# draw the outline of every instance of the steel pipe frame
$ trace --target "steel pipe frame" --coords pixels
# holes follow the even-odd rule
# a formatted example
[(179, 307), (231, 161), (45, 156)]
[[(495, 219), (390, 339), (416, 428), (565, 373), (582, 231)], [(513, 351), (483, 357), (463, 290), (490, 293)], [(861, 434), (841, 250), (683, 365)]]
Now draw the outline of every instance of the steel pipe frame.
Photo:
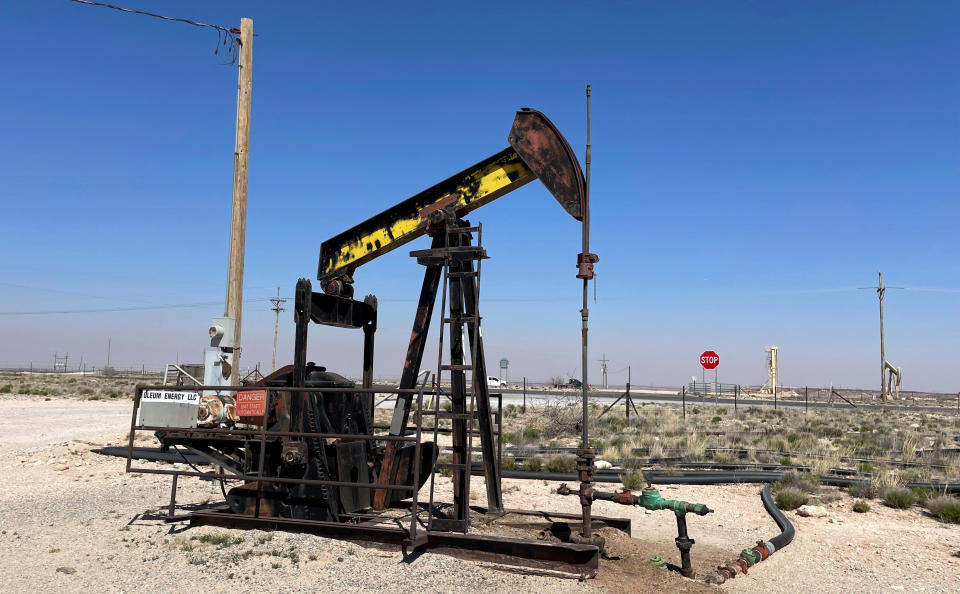
[[(258, 518), (263, 497), (263, 483), (268, 482), (278, 483), (377, 489), (378, 483), (359, 483), (340, 481), (267, 477), (263, 475), (267, 437), (277, 436), (324, 437), (376, 440), (385, 437), (394, 437), (393, 441), (415, 441), (414, 466), (414, 481), (418, 480), (420, 470), (421, 438), (423, 390), (408, 390), (417, 395), (415, 417), (417, 432), (415, 437), (299, 432), (270, 432), (266, 430), (270, 407), (265, 407), (260, 430), (239, 430), (243, 433), (259, 435), (260, 449), (257, 474), (243, 479), (256, 481), (258, 485), (254, 518)], [(168, 430), (172, 428), (153, 428), (137, 425), (136, 420), (143, 392), (152, 387), (137, 385), (127, 449), (126, 472), (174, 475), (167, 521), (176, 521), (174, 516), (177, 480), (179, 476), (191, 476), (222, 479), (237, 479), (235, 475), (218, 474), (173, 470), (132, 468), (133, 446), (137, 430)], [(418, 490), (415, 486), (399, 485), (386, 485), (387, 488), (412, 492), (410, 539), (416, 539)], [(312, 388), (280, 387), (276, 391), (305, 392), (344, 392), (344, 388)], [(190, 428), (200, 434), (232, 433), (237, 430), (213, 428)], [(174, 391), (188, 391), (203, 390), (204, 386), (194, 387), (160, 387)], [(353, 392), (373, 392), (374, 388), (360, 388)], [(229, 386), (236, 391), (241, 387)], [(400, 389), (389, 390), (400, 393)]]
[[(422, 530), (418, 536), (417, 526), (421, 505), (417, 500), (416, 488), (406, 485), (384, 485), (389, 489), (413, 490), (410, 529), (377, 526), (370, 522), (355, 524), (254, 516), (243, 516), (221, 512), (195, 512), (179, 516), (175, 515), (177, 479), (182, 475), (211, 479), (237, 479), (236, 475), (132, 467), (133, 443), (136, 431), (167, 430), (171, 428), (153, 428), (136, 425), (136, 418), (142, 394), (146, 389), (174, 389), (178, 391), (200, 390), (204, 387), (162, 387), (138, 386), (131, 423), (131, 435), (128, 442), (127, 471), (151, 474), (170, 474), (173, 478), (166, 522), (189, 521), (191, 525), (215, 525), (240, 528), (274, 528), (314, 533), (333, 538), (359, 538), (409, 546), (417, 550), (429, 550), (454, 556), (568, 572), (584, 578), (595, 577), (599, 564), (599, 548), (593, 545), (542, 542), (537, 540), (503, 538)], [(264, 482), (295, 483), (366, 488), (372, 489), (383, 486), (376, 483), (361, 483), (264, 477), (261, 467), (256, 475), (242, 478)], [(259, 435), (263, 452), (266, 437), (314, 435), (302, 432), (276, 432), (211, 428), (196, 428), (197, 433)], [(581, 515), (533, 510), (507, 509), (502, 513), (540, 517), (548, 521), (553, 519), (578, 520)], [(631, 534), (630, 519), (597, 517), (593, 520)], [(422, 426), (422, 390), (404, 390), (418, 395), (418, 404), (415, 416), (417, 428)], [(293, 387), (280, 387), (277, 391), (343, 392), (343, 388), (313, 388), (298, 390)], [(355, 438), (374, 439), (394, 438), (398, 441), (417, 441), (419, 437), (348, 435)], [(415, 456), (415, 476), (419, 475), (419, 456)], [(485, 508), (471, 507), (474, 511), (487, 512)], [(234, 390), (244, 389), (240, 387), (229, 387)], [(385, 516), (382, 521), (393, 521)], [(362, 391), (389, 391), (372, 389)], [(330, 436), (340, 434), (320, 434)]]

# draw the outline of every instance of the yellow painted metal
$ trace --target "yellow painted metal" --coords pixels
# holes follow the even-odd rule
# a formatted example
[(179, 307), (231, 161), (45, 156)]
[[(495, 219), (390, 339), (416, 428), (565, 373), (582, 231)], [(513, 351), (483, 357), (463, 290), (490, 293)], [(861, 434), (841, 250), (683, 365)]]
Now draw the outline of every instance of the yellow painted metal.
[[(341, 235), (342, 243), (327, 253), (328, 245), (324, 246), (323, 262), (320, 277), (329, 278), (349, 267), (358, 265), (424, 234), (427, 218), (421, 215), (422, 211), (445, 199), (451, 194), (457, 195), (456, 208), (457, 214), (461, 216), (532, 180), (536, 177), (515, 151), (507, 149), (495, 161), (482, 163), (476, 170), (464, 172), (447, 181), (442, 189), (438, 185), (415, 198), (423, 198), (405, 212), (379, 226), (369, 226), (374, 220), (368, 221)], [(456, 182), (455, 187), (448, 182)]]

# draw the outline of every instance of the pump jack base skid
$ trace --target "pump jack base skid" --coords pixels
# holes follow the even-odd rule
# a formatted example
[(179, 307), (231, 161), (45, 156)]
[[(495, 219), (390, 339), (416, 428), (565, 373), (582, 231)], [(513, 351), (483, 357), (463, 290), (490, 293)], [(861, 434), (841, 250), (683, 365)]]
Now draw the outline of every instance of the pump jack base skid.
[[(279, 530), (314, 534), (323, 537), (351, 540), (363, 540), (402, 547), (405, 556), (430, 551), (463, 559), (529, 568), (535, 571), (557, 572), (583, 579), (595, 578), (599, 566), (600, 551), (595, 545), (551, 542), (497, 536), (418, 530), (414, 541), (410, 541), (410, 531), (397, 525), (374, 524), (377, 520), (371, 522), (343, 523), (270, 517), (256, 517), (236, 514), (228, 509), (196, 511), (177, 518), (190, 521), (190, 527), (207, 525), (239, 529)], [(547, 521), (554, 519), (576, 520), (580, 515), (509, 509), (505, 513), (540, 517)], [(594, 521), (630, 533), (630, 519), (594, 517)], [(484, 508), (473, 508), (482, 512)]]

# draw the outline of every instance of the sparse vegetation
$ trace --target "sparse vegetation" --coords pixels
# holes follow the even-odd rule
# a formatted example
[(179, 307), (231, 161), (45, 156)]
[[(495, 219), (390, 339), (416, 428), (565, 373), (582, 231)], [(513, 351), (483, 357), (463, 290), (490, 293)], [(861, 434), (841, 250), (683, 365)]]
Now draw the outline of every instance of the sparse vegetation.
[(857, 500), (852, 507), (853, 511), (857, 513), (864, 513), (869, 512), (871, 508), (869, 504), (865, 501), (861, 500)]
[(907, 509), (913, 506), (917, 501), (917, 496), (912, 490), (905, 487), (888, 487), (881, 492), (881, 498), (884, 504), (890, 507), (898, 509)]
[(786, 472), (783, 476), (774, 486), (774, 490), (778, 491), (790, 487), (795, 488), (804, 493), (813, 493), (817, 492), (820, 486), (820, 481), (818, 477), (808, 473), (795, 470), (791, 470)]
[(523, 469), (529, 471), (540, 471), (543, 465), (543, 460), (538, 456), (534, 456), (525, 460), (523, 465)]
[(545, 467), (548, 472), (567, 473), (576, 471), (576, 456), (562, 454), (549, 457), (546, 462)]
[(632, 491), (640, 491), (646, 484), (646, 480), (641, 472), (637, 471), (631, 471), (621, 476), (621, 481), (625, 489)]
[(789, 486), (779, 489), (775, 496), (775, 504), (782, 510), (787, 511), (795, 509), (806, 504), (809, 500), (808, 495), (796, 487)]
[(955, 524), (960, 524), (960, 498), (950, 495), (942, 495), (926, 500), (926, 507), (931, 514), (937, 517), (942, 521)]

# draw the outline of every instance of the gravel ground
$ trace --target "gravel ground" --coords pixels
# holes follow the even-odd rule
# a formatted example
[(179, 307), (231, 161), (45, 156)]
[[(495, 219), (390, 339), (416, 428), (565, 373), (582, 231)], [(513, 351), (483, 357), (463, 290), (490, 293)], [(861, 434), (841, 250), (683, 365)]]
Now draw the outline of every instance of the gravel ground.
[[(677, 530), (672, 516), (598, 501), (594, 514), (632, 518), (633, 539), (605, 531), (612, 553), (621, 559), (602, 562), (599, 577), (585, 582), (507, 572), (495, 567), (430, 553), (406, 560), (399, 550), (304, 535), (166, 525), (158, 513), (169, 497), (169, 477), (124, 473), (124, 460), (92, 454), (91, 448), (121, 443), (129, 422), (130, 402), (0, 398), (0, 515), (0, 592), (176, 592), (187, 586), (206, 591), (254, 592), (271, 591), (294, 592), (324, 590), (354, 592), (390, 590), (463, 592), (484, 590), (573, 592), (592, 591), (658, 592), (724, 590), (731, 592), (883, 592), (890, 591), (957, 592), (960, 573), (960, 530), (924, 515), (920, 510), (892, 510), (874, 501), (871, 513), (854, 514), (850, 497), (828, 504), (829, 518), (803, 518), (788, 514), (798, 530), (794, 543), (740, 577), (719, 587), (696, 584), (649, 565), (649, 556), (659, 554), (674, 564), (680, 560), (673, 542)], [(776, 534), (776, 526), (762, 508), (758, 485), (662, 488), (665, 497), (704, 502), (718, 511), (708, 516), (687, 518), (691, 535), (697, 542), (692, 553), (695, 568), (702, 572), (736, 556), (741, 549)], [(554, 496), (555, 483), (504, 480), (506, 506), (578, 512), (577, 498)], [(197, 505), (222, 502), (219, 484), (183, 479), (178, 500)], [(519, 534), (509, 517), (486, 524), (477, 519), (476, 530), (496, 534)], [(471, 486), (476, 501), (483, 503), (483, 480), (475, 476)], [(439, 498), (449, 498), (450, 480), (438, 478)]]

